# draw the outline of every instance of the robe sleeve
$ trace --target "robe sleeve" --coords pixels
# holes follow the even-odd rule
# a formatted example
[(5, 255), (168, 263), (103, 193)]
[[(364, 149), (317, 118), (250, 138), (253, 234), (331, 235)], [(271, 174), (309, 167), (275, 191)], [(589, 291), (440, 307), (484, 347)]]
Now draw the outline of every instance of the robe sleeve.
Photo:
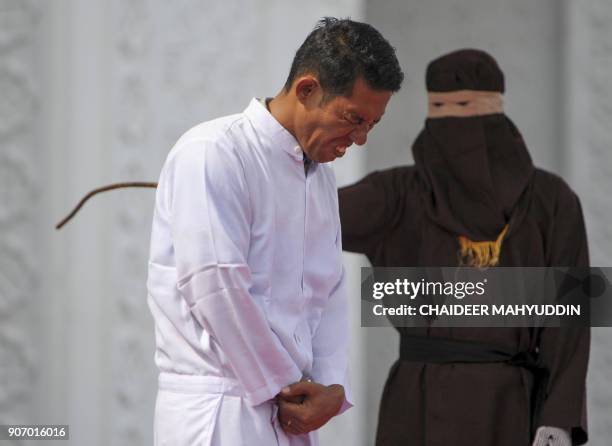
[(399, 202), (403, 188), (401, 181), (401, 167), (382, 171), (373, 172), (354, 184), (339, 189), (339, 205), (342, 230), (342, 241), (343, 249), (347, 251), (365, 254), (371, 259), (375, 256), (376, 249), (384, 239), (387, 228), (392, 224), (401, 208)]
[[(571, 434), (573, 445), (585, 444), (588, 439), (586, 417), (586, 380), (590, 343), (590, 327), (542, 328), (540, 340), (540, 359), (550, 372), (545, 401), (542, 406), (537, 425), (557, 427), (568, 430)], [(586, 233), (581, 206), (578, 198), (565, 183), (561, 181), (549, 236), (549, 266), (589, 267), (589, 260)]]
[(177, 272), (178, 290), (187, 303), (193, 316), (219, 345), (245, 392), (245, 397), (250, 404), (256, 405), (272, 398), (286, 385), (300, 380), (302, 374), (269, 326), (264, 313), (249, 291), (252, 283), (251, 272), (246, 260), (249, 249), (251, 213), (249, 195), (242, 164), (232, 147), (224, 147), (212, 142), (199, 140), (183, 143), (167, 162), (166, 200), (169, 211)]
[[(346, 289), (346, 275), (343, 267), (340, 280), (334, 288), (330, 295), (313, 338), (313, 362), (312, 377), (314, 381), (324, 385), (339, 384), (344, 387), (345, 399), (340, 409), (339, 414), (353, 406), (352, 392), (349, 384), (348, 369), (349, 325), (348, 314), (349, 308)], [(342, 252), (340, 227), (339, 227), (336, 242), (339, 258)]]

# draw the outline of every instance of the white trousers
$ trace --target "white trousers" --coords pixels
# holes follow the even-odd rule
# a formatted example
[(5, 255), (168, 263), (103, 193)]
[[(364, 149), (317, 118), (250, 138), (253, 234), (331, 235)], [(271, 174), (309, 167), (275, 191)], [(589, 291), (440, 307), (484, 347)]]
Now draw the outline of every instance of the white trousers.
[(318, 446), (317, 432), (297, 436), (289, 435), (281, 429), (277, 416), (277, 405), (271, 400), (254, 407), (248, 404), (241, 395), (240, 386), (236, 381), (227, 378), (161, 373), (159, 379), (159, 387), (155, 409), (154, 430), (154, 446)]

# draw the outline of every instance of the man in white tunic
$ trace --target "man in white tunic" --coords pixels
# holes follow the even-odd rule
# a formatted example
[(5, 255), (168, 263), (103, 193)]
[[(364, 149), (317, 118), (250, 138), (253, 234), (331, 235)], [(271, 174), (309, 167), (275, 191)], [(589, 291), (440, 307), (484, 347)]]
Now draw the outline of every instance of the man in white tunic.
[(156, 325), (156, 363), (160, 371), (155, 418), (155, 444), (176, 446), (317, 445), (316, 429), (352, 405), (347, 378), (347, 300), (341, 256), (341, 239), (335, 178), (330, 166), (323, 164), (343, 155), (350, 144), (365, 144), (368, 131), (379, 121), (392, 94), (400, 88), (403, 76), (392, 47), (372, 26), (348, 20), (322, 19), (297, 52), (286, 85), (274, 99), (252, 100), (244, 112), (203, 123), (184, 133), (168, 155), (160, 176), (153, 219), (148, 284), (148, 302)]

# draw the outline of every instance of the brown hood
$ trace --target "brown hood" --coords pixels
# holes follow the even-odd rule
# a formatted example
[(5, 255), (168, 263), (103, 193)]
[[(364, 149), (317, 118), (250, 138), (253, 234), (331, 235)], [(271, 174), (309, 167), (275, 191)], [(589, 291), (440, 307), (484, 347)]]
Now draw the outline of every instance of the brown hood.
[[(457, 235), (465, 236), (474, 241), (494, 240), (517, 211), (517, 203), (526, 192), (534, 171), (533, 163), (519, 131), (503, 112), (480, 116), (432, 118), (426, 119), (425, 126), (413, 144), (413, 153), (421, 185), (420, 195), (428, 216), (434, 223)], [(504, 92), (503, 74), (494, 59), (486, 53), (476, 50), (460, 50), (437, 59), (428, 65), (426, 80), (428, 92), (446, 92), (469, 90)]]

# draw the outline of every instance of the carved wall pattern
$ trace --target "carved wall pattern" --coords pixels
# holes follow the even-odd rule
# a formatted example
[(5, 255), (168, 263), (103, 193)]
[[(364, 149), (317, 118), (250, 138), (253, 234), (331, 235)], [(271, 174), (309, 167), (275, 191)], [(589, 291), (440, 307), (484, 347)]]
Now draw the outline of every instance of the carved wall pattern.
[(161, 94), (159, 98), (163, 107), (163, 114), (159, 117), (164, 123), (164, 133), (160, 135), (164, 143), (160, 150), (166, 153), (181, 133), (197, 123), (223, 115), (239, 112), (245, 108), (257, 84), (257, 77), (263, 70), (258, 65), (259, 53), (263, 51), (260, 35), (265, 27), (255, 1), (233, 0), (222, 3), (181, 0), (163, 8), (160, 27), (169, 32), (159, 48), (161, 73), (159, 83)]
[[(124, 180), (137, 179), (157, 180), (163, 159), (179, 135), (195, 124), (212, 117), (242, 109), (247, 103), (241, 98), (251, 90), (252, 81), (248, 74), (256, 62), (257, 42), (256, 36), (257, 12), (251, 2), (235, 1), (203, 5), (200, 1), (182, 0), (170, 3), (150, 0), (122, 0), (114, 3), (114, 25), (116, 32), (112, 107), (115, 133), (112, 155), (114, 177)], [(110, 443), (114, 445), (138, 445), (151, 443), (151, 424), (156, 385), (156, 370), (153, 364), (153, 329), (146, 301), (146, 267), (154, 193), (148, 190), (118, 193), (114, 206), (117, 210), (112, 232), (114, 239), (112, 250), (114, 306), (111, 349), (112, 353), (113, 386)]]
[[(192, 0), (115, 0), (112, 13), (115, 63), (111, 80), (114, 90), (111, 109), (115, 122), (112, 147), (113, 175), (119, 179), (156, 179), (163, 158), (176, 138), (191, 125), (212, 117), (242, 110), (257, 84), (258, 51), (266, 51), (259, 37), (264, 24), (254, 2), (235, 0), (222, 5)], [(33, 245), (37, 228), (36, 200), (40, 197), (34, 126), (40, 99), (31, 48), (45, 45), (32, 39), (39, 8), (35, 0), (0, 0), (0, 240), (0, 423), (27, 421), (35, 401), (31, 383), (37, 377), (36, 346), (26, 329), (31, 322), (34, 300), (39, 297), (37, 279), (40, 269)], [(152, 329), (145, 301), (146, 264), (153, 191), (127, 191), (117, 195), (113, 223), (112, 269), (113, 299), (109, 299), (114, 316), (110, 342), (112, 378), (109, 445), (150, 444), (152, 401)], [(574, 75), (584, 80), (580, 85), (590, 105), (581, 134), (584, 144), (578, 148), (589, 166), (588, 193), (583, 196), (594, 264), (611, 265), (612, 233), (609, 224), (612, 208), (609, 197), (612, 157), (609, 124), (612, 120), (612, 90), (608, 85), (612, 75), (612, 7), (608, 0), (590, 0), (582, 11), (588, 31), (581, 50), (589, 52), (588, 67), (576, 68)], [(607, 384), (607, 371), (612, 368), (612, 351), (607, 330), (596, 333), (593, 365), (598, 369), (591, 383), (591, 421), (593, 445), (612, 435), (609, 417), (612, 395)], [(330, 15), (343, 15), (344, 7), (330, 0), (319, 0), (308, 5)], [(519, 2), (515, 13), (519, 20), (528, 16), (526, 4)], [(452, 14), (458, 17), (468, 9), (455, 8)]]
[[(150, 191), (128, 191), (114, 198), (115, 217), (112, 227), (111, 274), (113, 295), (111, 340), (110, 345), (112, 368), (111, 385), (113, 389), (111, 404), (112, 408), (108, 435), (110, 444), (120, 446), (144, 445), (152, 443), (150, 418), (152, 395), (155, 389), (151, 388), (152, 362), (151, 330), (147, 320), (146, 290), (147, 234), (150, 227), (150, 200), (143, 200), (142, 195), (148, 195)], [(143, 178), (149, 149), (151, 122), (148, 66), (151, 53), (153, 26), (151, 18), (151, 2), (147, 0), (114, 1), (112, 35), (116, 36), (112, 62), (112, 82), (113, 100), (111, 105), (114, 138), (112, 142), (112, 169), (115, 177), (127, 180)]]
[[(28, 327), (33, 321), (35, 300), (39, 297), (36, 272), (40, 269), (35, 256), (34, 242), (37, 218), (35, 205), (39, 195), (39, 187), (35, 174), (39, 168), (32, 148), (35, 141), (34, 123), (39, 110), (35, 79), (36, 65), (33, 56), (33, 47), (41, 42), (34, 42), (30, 31), (36, 24), (38, 8), (34, 2), (21, 0), (0, 0), (0, 232), (2, 236), (0, 240), (0, 424), (26, 422), (35, 401), (32, 382), (37, 378), (34, 341), (29, 334)], [(22, 442), (7, 442), (16, 445)]]
[[(182, 131), (205, 119), (242, 109), (257, 84), (258, 51), (266, 51), (259, 39), (264, 22), (252, 2), (235, 1), (221, 5), (209, 5), (193, 0), (181, 0), (171, 3), (158, 0), (117, 0), (112, 7), (115, 63), (111, 80), (114, 90), (111, 109), (115, 122), (112, 148), (113, 176), (119, 179), (156, 179), (163, 158)], [(36, 346), (25, 328), (30, 323), (34, 300), (38, 297), (37, 278), (40, 268), (32, 245), (37, 227), (36, 201), (41, 196), (37, 178), (40, 168), (36, 161), (34, 120), (39, 110), (35, 62), (32, 57), (32, 47), (44, 45), (33, 40), (38, 8), (34, 0), (0, 0), (0, 185), (0, 388), (0, 422), (26, 421), (34, 401), (31, 382), (37, 377)], [(146, 264), (153, 191), (126, 191), (116, 196), (111, 255), (114, 323), (110, 343), (113, 385), (109, 444), (149, 444), (150, 435), (152, 355), (152, 329), (145, 301)], [(591, 0), (584, 9), (586, 36), (582, 49), (589, 53), (588, 66), (576, 68), (574, 75), (581, 77), (580, 91), (588, 96), (589, 109), (580, 134), (584, 144), (578, 148), (589, 166), (588, 193), (583, 195), (594, 264), (609, 265), (612, 251), (612, 234), (609, 225), (612, 208), (608, 192), (612, 166), (612, 141), (608, 128), (612, 118), (612, 91), (608, 84), (612, 74), (612, 7), (607, 0)], [(609, 417), (611, 394), (605, 381), (612, 364), (607, 330), (596, 337), (593, 365), (598, 368), (590, 391), (593, 445), (612, 435)], [(342, 8), (328, 0), (321, 0), (308, 6), (342, 16)], [(517, 7), (516, 17), (524, 17), (526, 12)], [(458, 9), (452, 13), (459, 15), (465, 10)]]

